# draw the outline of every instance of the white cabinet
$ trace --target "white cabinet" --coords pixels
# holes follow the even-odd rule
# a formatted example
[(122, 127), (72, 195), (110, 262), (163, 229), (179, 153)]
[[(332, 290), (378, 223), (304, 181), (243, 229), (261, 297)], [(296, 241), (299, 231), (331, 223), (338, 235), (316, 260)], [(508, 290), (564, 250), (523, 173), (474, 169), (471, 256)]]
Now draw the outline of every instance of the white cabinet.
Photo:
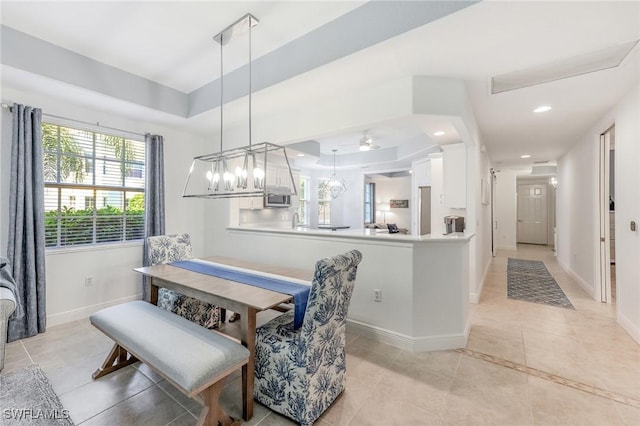
[(266, 171), (266, 186), (272, 186), (289, 187), (291, 178), (289, 173), (289, 169), (285, 167), (269, 166)]
[(240, 197), (239, 200), (239, 208), (242, 209), (252, 209), (250, 210), (260, 209), (264, 208), (264, 202), (263, 197)]
[(467, 173), (466, 150), (464, 143), (448, 145), (442, 146), (443, 152), (443, 190), (444, 206), (448, 208), (466, 208), (467, 186)]

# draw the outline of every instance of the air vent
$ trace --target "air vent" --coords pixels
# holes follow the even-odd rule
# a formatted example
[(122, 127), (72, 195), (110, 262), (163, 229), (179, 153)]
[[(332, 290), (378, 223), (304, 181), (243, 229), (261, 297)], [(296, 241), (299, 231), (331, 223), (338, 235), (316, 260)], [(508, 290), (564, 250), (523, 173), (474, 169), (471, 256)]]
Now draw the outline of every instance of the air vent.
[(623, 60), (638, 43), (638, 39), (630, 42), (609, 47), (605, 49), (573, 57), (568, 59), (492, 77), (491, 82), (492, 86), (491, 93), (495, 94), (580, 75), (619, 66)]
[(552, 175), (556, 174), (557, 169), (556, 166), (533, 166), (531, 170), (531, 175)]
[(545, 164), (549, 163), (549, 160), (546, 160), (542, 161), (535, 161), (534, 164)]

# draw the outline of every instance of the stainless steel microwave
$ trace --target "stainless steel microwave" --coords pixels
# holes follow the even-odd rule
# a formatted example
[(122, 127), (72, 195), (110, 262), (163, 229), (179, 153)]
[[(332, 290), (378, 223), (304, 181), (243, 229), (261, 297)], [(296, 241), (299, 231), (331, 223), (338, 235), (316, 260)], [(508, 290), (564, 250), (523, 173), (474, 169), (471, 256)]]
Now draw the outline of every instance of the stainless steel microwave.
[(270, 195), (264, 197), (264, 207), (281, 208), (291, 207), (291, 197), (288, 195)]

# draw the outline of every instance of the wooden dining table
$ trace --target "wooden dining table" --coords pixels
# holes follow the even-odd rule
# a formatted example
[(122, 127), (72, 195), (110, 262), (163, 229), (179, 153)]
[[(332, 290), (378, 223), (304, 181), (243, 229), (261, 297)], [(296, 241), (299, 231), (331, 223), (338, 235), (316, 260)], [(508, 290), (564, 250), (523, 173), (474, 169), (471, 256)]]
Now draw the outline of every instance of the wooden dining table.
[[(254, 382), (255, 348), (257, 313), (293, 301), (290, 295), (226, 279), (165, 264), (151, 266), (135, 268), (134, 270), (148, 277), (150, 285), (149, 294), (151, 303), (158, 304), (158, 289), (163, 287), (214, 305), (240, 314), (240, 341), (250, 352), (249, 361), (242, 369), (243, 420), (249, 420), (253, 415), (253, 388)], [(266, 264), (219, 256), (213, 256), (199, 259), (230, 266), (311, 282), (314, 271)]]

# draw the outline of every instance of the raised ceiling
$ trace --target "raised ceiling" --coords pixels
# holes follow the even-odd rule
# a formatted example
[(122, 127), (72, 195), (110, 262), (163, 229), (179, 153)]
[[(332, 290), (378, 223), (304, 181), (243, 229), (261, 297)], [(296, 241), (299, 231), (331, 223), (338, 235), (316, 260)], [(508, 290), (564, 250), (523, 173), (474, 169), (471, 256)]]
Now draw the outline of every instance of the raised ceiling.
[[(638, 49), (637, 45), (618, 67), (492, 95), (489, 81), (495, 76), (556, 63), (640, 39), (640, 11), (638, 2), (465, 2), (266, 2), (1, 2), (1, 24), (18, 31), (156, 83), (187, 97), (184, 115), (153, 109), (112, 93), (98, 93), (70, 80), (57, 84), (54, 79), (6, 62), (3, 54), (3, 87), (29, 88), (39, 84), (49, 95), (67, 99), (75, 91), (82, 91), (86, 102), (126, 112), (205, 133), (215, 131), (214, 104), (206, 104), (212, 93), (211, 81), (217, 79), (219, 54), (211, 37), (249, 10), (261, 20), (253, 39), (256, 68), (274, 74), (256, 91), (256, 114), (263, 113), (261, 103), (273, 111), (301, 108), (349, 90), (374, 86), (394, 79), (418, 75), (456, 78), (465, 81), (482, 140), (493, 163), (506, 167), (526, 167), (537, 161), (556, 161), (638, 82)], [(381, 147), (388, 148), (422, 136), (427, 146), (438, 140), (429, 133), (447, 124), (435, 121), (430, 129), (415, 129), (403, 122), (369, 123), (363, 128), (333, 129), (307, 137), (318, 141), (324, 154), (337, 147), (347, 153), (356, 147), (362, 131), (368, 130)], [(225, 57), (225, 71), (239, 73), (247, 51), (242, 46)], [(296, 66), (277, 66), (278, 55), (296, 48), (297, 56), (286, 59)], [(371, 10), (398, 10), (381, 21), (371, 21)], [(402, 16), (402, 10), (419, 7), (423, 14), (410, 19)], [(534, 115), (532, 109), (543, 104), (552, 105), (551, 112)], [(522, 153), (531, 154), (530, 159), (520, 159)], [(197, 102), (201, 91), (205, 102)]]

